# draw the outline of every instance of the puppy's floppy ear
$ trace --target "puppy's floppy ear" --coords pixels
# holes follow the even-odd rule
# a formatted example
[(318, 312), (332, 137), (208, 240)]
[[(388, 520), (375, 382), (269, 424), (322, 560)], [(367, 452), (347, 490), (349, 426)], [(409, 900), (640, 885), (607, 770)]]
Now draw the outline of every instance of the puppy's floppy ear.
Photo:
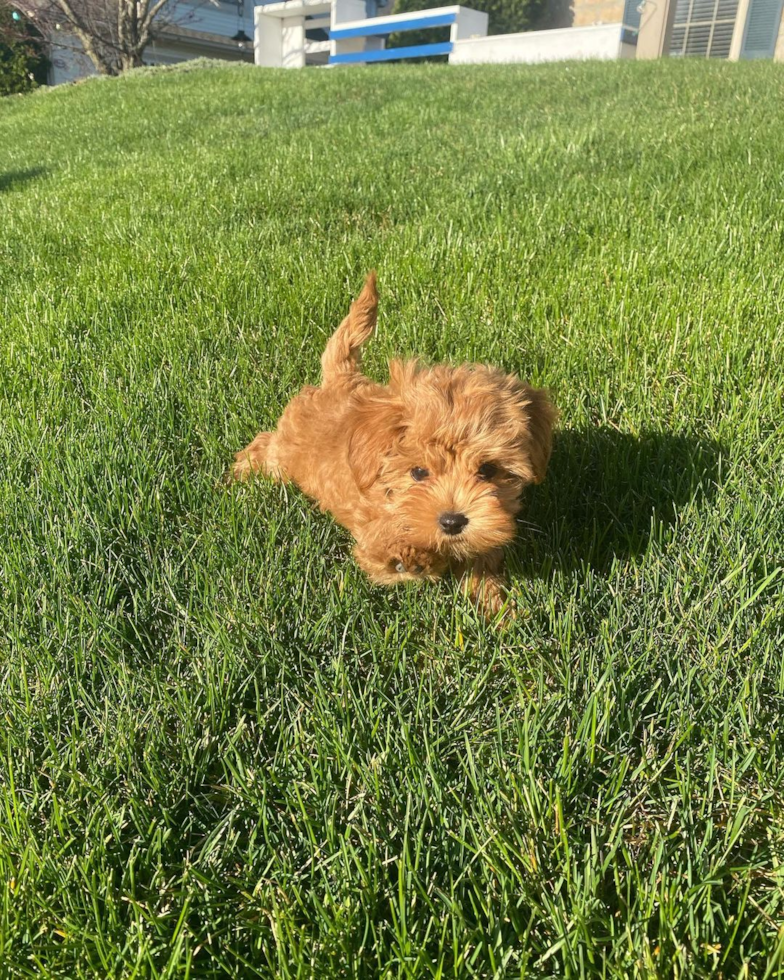
[(360, 490), (367, 490), (379, 477), (385, 457), (391, 455), (404, 430), (402, 406), (397, 400), (379, 398), (357, 408), (351, 423), (352, 431), (349, 439), (347, 453), (349, 467)]
[(553, 430), (559, 414), (545, 389), (536, 389), (525, 385), (526, 404), (524, 410), (527, 419), (525, 447), (530, 460), (532, 480), (536, 485), (542, 483), (545, 477), (551, 453)]
[(525, 483), (541, 483), (546, 474), (553, 442), (553, 427), (559, 414), (544, 388), (533, 388), (509, 374), (506, 379), (506, 390), (512, 397), (507, 403), (508, 423), (511, 428), (514, 450), (510, 452), (504, 465)]

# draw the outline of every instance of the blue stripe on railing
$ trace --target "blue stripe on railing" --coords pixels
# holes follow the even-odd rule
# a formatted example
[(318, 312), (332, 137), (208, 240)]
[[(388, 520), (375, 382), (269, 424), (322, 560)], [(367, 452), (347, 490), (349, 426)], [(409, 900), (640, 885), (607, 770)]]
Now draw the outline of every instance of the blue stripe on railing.
[(450, 25), (456, 21), (456, 13), (450, 13), (418, 18), (414, 17), (402, 19), (396, 22), (390, 23), (375, 24), (372, 19), (360, 26), (343, 29), (338, 27), (330, 30), (330, 38), (335, 40), (366, 36), (383, 35), (395, 32)]
[(386, 61), (444, 54), (449, 54), (453, 48), (452, 42), (444, 42), (396, 48), (332, 55), (329, 59), (329, 64), (345, 64)]

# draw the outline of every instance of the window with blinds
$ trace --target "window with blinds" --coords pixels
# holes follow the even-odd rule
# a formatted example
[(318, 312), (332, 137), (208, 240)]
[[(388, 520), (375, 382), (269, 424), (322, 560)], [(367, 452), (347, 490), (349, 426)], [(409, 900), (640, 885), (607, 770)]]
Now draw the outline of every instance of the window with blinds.
[(738, 7), (738, 0), (677, 0), (670, 51), (670, 56), (692, 56), (714, 58), (727, 58), (729, 54)]

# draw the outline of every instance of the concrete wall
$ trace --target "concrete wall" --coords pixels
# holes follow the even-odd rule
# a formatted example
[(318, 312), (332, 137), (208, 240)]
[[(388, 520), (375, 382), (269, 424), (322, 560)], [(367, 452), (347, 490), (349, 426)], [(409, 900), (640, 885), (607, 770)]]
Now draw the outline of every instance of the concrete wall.
[(559, 29), (463, 40), (455, 42), (453, 50), (449, 57), (450, 64), (484, 63), (531, 63), (566, 60), (585, 60), (590, 59), (609, 60), (618, 58), (620, 49), (621, 22), (612, 24), (580, 28)]

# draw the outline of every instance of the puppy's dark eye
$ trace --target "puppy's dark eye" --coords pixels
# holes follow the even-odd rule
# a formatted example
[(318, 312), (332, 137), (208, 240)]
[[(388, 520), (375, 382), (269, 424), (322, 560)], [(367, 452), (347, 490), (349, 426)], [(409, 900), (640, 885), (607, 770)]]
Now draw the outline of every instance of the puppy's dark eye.
[(485, 463), (480, 466), (477, 473), (478, 478), (485, 481), (492, 479), (497, 474), (497, 467), (491, 463)]
[(414, 481), (420, 482), (424, 480), (429, 476), (429, 472), (426, 468), (418, 467), (414, 467), (411, 471), (411, 476)]

